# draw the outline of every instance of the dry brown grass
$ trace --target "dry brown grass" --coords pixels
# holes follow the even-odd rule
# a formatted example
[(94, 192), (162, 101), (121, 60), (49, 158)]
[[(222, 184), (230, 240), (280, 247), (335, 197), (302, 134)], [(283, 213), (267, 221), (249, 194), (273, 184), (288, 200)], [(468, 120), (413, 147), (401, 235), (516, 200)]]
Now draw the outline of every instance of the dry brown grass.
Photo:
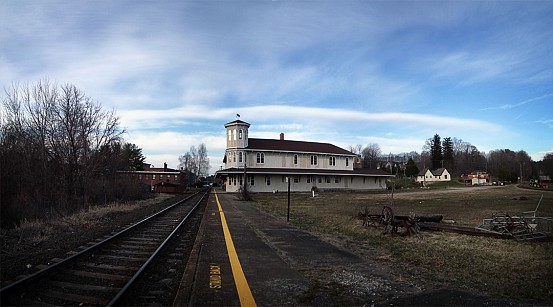
[[(358, 254), (371, 256), (383, 261), (388, 261), (395, 266), (401, 266), (407, 273), (405, 278), (423, 279), (448, 286), (486, 291), (496, 294), (553, 305), (553, 242), (537, 243), (469, 236), (457, 234), (424, 232), (421, 238), (382, 235), (382, 228), (365, 228), (355, 217), (358, 212), (363, 212), (366, 206), (370, 213), (379, 214), (383, 206), (391, 203), (390, 191), (375, 192), (324, 192), (314, 199), (309, 193), (293, 193), (291, 199), (291, 221), (298, 227), (334, 237)], [(538, 211), (539, 215), (553, 217), (553, 192), (520, 189), (514, 186), (492, 187), (444, 187), (421, 190), (398, 191), (394, 194), (395, 214), (407, 215), (411, 212), (421, 215), (428, 214), (441, 214), (447, 219), (454, 219), (458, 225), (476, 226), (495, 212), (504, 212), (515, 215), (534, 210), (542, 194), (543, 198)], [(256, 205), (266, 211), (286, 217), (287, 193), (253, 195)]]
[(155, 203), (161, 202), (166, 199), (175, 196), (168, 194), (155, 194), (157, 196), (143, 200), (123, 203), (115, 202), (102, 206), (93, 206), (62, 218), (48, 221), (40, 220), (25, 220), (21, 221), (20, 225), (14, 229), (9, 231), (11, 236), (18, 236), (20, 241), (24, 241), (35, 245), (48, 240), (50, 236), (55, 235), (55, 230), (57, 225), (68, 226), (73, 226), (83, 228), (90, 228), (95, 226), (103, 219), (109, 219), (110, 215), (125, 212), (129, 212), (138, 208)]

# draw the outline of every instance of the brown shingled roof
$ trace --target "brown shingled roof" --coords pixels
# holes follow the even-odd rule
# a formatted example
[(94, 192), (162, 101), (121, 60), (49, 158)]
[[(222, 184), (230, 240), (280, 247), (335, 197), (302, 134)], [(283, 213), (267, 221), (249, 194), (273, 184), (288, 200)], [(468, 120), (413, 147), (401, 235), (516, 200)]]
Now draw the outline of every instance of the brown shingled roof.
[(248, 145), (247, 149), (256, 150), (274, 150), (279, 151), (300, 152), (311, 153), (336, 154), (354, 156), (356, 155), (351, 152), (331, 144), (327, 143), (308, 142), (302, 141), (280, 140), (266, 139), (248, 138)]

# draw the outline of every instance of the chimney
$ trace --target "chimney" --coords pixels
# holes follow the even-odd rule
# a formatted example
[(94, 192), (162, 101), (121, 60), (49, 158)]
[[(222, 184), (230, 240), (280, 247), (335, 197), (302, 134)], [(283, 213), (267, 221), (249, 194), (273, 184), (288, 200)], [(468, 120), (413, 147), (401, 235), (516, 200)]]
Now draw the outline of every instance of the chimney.
[(284, 133), (280, 133), (280, 140), (283, 141), (284, 139)]
[(168, 164), (164, 163), (164, 172), (167, 172), (167, 165)]

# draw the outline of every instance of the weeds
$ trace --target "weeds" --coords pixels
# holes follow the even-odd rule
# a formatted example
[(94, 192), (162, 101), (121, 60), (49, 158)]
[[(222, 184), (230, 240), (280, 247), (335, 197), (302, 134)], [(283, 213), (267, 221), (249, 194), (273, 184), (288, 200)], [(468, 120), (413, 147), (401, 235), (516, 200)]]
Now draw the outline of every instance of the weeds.
[(79, 227), (88, 228), (93, 227), (102, 221), (109, 220), (111, 215), (119, 213), (128, 212), (140, 207), (163, 201), (168, 198), (174, 196), (167, 194), (156, 194), (156, 196), (151, 198), (134, 202), (121, 203), (119, 202), (114, 202), (104, 206), (92, 206), (87, 209), (79, 211), (73, 214), (58, 218), (53, 218), (49, 220), (31, 220), (23, 219), (15, 229), (2, 231), (2, 236), (10, 236), (18, 238), (18, 243), (28, 243), (35, 245), (47, 240), (54, 232), (54, 228), (61, 227)]

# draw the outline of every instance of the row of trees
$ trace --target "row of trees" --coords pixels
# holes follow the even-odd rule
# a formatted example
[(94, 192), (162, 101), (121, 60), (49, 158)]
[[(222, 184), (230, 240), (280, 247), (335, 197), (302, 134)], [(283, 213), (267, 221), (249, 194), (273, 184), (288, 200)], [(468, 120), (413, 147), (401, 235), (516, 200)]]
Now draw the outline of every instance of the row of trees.
[(133, 170), (140, 169), (144, 160), (141, 150), (134, 144), (125, 143), (121, 137), (124, 132), (114, 111), (107, 111), (72, 84), (61, 85), (53, 84), (47, 80), (42, 80), (33, 85), (15, 85), (5, 90), (0, 111), (0, 194), (2, 228), (9, 227), (19, 220), (66, 214), (93, 204), (104, 203), (115, 198), (125, 198), (135, 196), (135, 191), (129, 190), (123, 185), (115, 183), (117, 170)]
[(427, 168), (434, 169), (445, 167), (454, 175), (466, 174), (476, 170), (486, 171), (499, 180), (516, 182), (519, 177), (524, 180), (537, 177), (541, 175), (553, 175), (553, 153), (547, 154), (542, 161), (534, 162), (524, 149), (516, 152), (508, 149), (493, 150), (487, 153), (480, 152), (476, 146), (455, 137), (442, 138), (436, 133), (432, 138), (427, 139), (420, 154), (414, 151), (397, 155), (383, 155), (378, 144), (371, 143), (364, 147), (362, 145), (350, 146), (350, 151), (360, 156), (363, 168), (382, 169), (390, 173), (414, 177), (422, 169)]
[(460, 174), (470, 172), (476, 169), (483, 170), (486, 168), (486, 163), (487, 163), (485, 154), (480, 152), (477, 147), (460, 139), (447, 137), (442, 140), (438, 134), (435, 134), (433, 138), (428, 139), (423, 147), (421, 158), (424, 167), (427, 167), (433, 169), (442, 168), (447, 168), (451, 172)]
[(423, 163), (431, 166), (432, 170), (441, 167), (445, 167), (452, 173), (457, 175), (474, 171), (479, 170), (487, 171), (500, 180), (516, 182), (520, 178), (524, 180), (537, 176), (544, 171), (538, 168), (536, 163), (532, 161), (531, 157), (523, 150), (515, 152), (508, 149), (504, 149), (492, 150), (486, 154), (479, 151), (475, 146), (463, 141), (459, 139), (447, 137), (442, 140), (438, 134), (435, 134), (433, 138), (427, 140), (423, 150), (423, 155), (426, 159)]

